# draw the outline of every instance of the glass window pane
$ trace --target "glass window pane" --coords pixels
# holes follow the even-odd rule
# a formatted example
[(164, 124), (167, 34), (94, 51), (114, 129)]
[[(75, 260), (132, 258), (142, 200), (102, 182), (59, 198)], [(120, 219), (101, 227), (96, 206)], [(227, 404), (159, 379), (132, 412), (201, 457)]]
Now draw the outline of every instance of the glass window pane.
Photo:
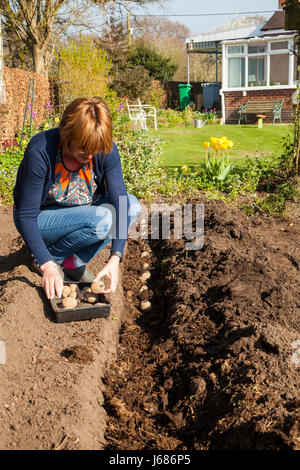
[(265, 57), (252, 57), (248, 59), (248, 85), (251, 86), (265, 86), (266, 84), (265, 71)]
[(248, 53), (250, 54), (265, 53), (267, 49), (267, 43), (265, 42), (258, 42), (256, 43), (249, 43), (248, 48)]
[(239, 45), (237, 46), (228, 46), (228, 54), (243, 54), (244, 52), (244, 47), (243, 45)]
[(271, 54), (270, 57), (270, 85), (273, 86), (284, 85), (288, 85), (289, 63), (289, 54)]
[(228, 87), (230, 88), (241, 87), (245, 86), (245, 59), (243, 58), (229, 58), (228, 61)]
[(281, 50), (288, 49), (288, 41), (278, 41), (276, 42), (272, 42), (271, 45), (271, 50)]

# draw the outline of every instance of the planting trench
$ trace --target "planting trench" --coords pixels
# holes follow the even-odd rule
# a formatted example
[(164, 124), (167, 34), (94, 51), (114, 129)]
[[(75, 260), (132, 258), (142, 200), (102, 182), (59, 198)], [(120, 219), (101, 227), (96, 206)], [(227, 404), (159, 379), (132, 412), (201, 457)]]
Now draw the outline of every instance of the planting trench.
[[(205, 201), (205, 239), (203, 249), (196, 251), (185, 251), (184, 240), (150, 240), (150, 246), (145, 242), (129, 240), (123, 282), (128, 304), (126, 321), (121, 330), (118, 358), (105, 378), (105, 408), (110, 416), (105, 435), (108, 449), (292, 449), (300, 448), (299, 422), (299, 368), (295, 362), (294, 341), (300, 339), (299, 330), (300, 295), (299, 290), (299, 224), (270, 218), (248, 217), (244, 213), (229, 209), (221, 202)], [(147, 290), (141, 291), (143, 284), (140, 277), (145, 269), (151, 272)], [(140, 300), (150, 300), (153, 308), (145, 313), (140, 310)], [(150, 266), (144, 267), (145, 260)]]
[[(81, 323), (55, 324), (51, 320), (49, 307), (40, 287), (40, 278), (28, 269), (29, 257), (12, 223), (10, 208), (0, 208), (3, 224), (1, 231), (0, 316), (0, 339), (7, 343), (7, 365), (0, 365), (0, 448), (65, 449), (262, 449), (299, 449), (299, 369), (296, 340), (300, 340), (299, 325), (300, 294), (299, 289), (299, 250), (300, 228), (299, 219), (284, 220), (254, 216), (250, 217), (219, 202), (205, 200), (205, 235), (203, 249), (196, 251), (185, 251), (184, 240), (129, 240), (117, 293), (110, 296), (113, 308), (109, 319), (99, 319)], [(108, 250), (91, 263), (94, 270), (99, 269), (108, 255)], [(140, 301), (151, 301), (151, 310), (141, 311)], [(144, 282), (139, 278), (145, 270), (151, 273), (151, 278)], [(145, 283), (148, 288), (140, 292)]]

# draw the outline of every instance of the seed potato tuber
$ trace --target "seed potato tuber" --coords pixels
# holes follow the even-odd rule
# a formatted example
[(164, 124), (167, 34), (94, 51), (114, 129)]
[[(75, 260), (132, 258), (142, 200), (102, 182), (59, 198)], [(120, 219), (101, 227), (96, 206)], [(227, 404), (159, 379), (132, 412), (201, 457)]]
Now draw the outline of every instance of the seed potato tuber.
[(141, 310), (147, 312), (145, 311), (149, 311), (151, 308), (151, 303), (148, 301), (141, 301), (140, 306)]
[(151, 273), (148, 271), (144, 272), (140, 277), (141, 281), (144, 282), (150, 278), (151, 277)]
[(67, 297), (63, 299), (62, 303), (64, 308), (76, 308), (77, 306), (77, 302), (75, 298), (69, 297)]
[(77, 291), (78, 289), (78, 288), (77, 284), (70, 284), (69, 286), (71, 291)]
[(94, 281), (91, 285), (91, 291), (96, 294), (101, 293), (105, 290), (105, 283), (103, 281), (99, 280), (100, 281)]
[(62, 292), (62, 297), (64, 298), (68, 297), (71, 291), (69, 286), (64, 286)]

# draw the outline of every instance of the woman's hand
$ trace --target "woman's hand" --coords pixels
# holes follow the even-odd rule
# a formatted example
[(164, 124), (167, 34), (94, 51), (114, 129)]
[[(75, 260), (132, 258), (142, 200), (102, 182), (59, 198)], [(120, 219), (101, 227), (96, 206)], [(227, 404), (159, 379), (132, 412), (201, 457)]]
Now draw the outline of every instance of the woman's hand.
[(103, 276), (107, 276), (109, 279), (109, 288), (103, 291), (103, 293), (114, 293), (116, 290), (119, 274), (119, 269), (120, 257), (116, 255), (112, 255), (108, 262), (104, 267), (97, 275), (95, 279), (96, 280), (100, 280)]
[(60, 298), (62, 294), (63, 285), (63, 281), (55, 263), (53, 261), (49, 261), (40, 266), (40, 268), (43, 273), (42, 281), (45, 292), (48, 299), (53, 299), (56, 291), (57, 296)]

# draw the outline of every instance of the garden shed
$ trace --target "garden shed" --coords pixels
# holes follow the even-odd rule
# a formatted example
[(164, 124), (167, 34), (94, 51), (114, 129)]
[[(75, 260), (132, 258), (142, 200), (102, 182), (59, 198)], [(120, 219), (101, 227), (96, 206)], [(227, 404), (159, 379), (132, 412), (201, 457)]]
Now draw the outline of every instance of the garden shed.
[[(281, 6), (283, 2), (279, 1), (279, 8), (266, 22), (233, 30), (202, 35), (195, 38), (187, 39), (187, 53), (203, 51), (217, 53), (221, 47), (222, 55), (222, 86), (220, 90), (223, 122), (229, 124), (241, 122), (253, 122), (257, 120), (256, 114), (261, 113), (266, 114), (266, 122), (272, 122), (276, 114), (275, 122), (291, 122), (293, 114), (292, 96), (296, 89), (296, 76), (295, 31), (285, 31), (285, 13)], [(244, 114), (239, 114), (240, 106), (244, 106)], [(277, 108), (277, 114), (274, 109), (275, 104)]]

